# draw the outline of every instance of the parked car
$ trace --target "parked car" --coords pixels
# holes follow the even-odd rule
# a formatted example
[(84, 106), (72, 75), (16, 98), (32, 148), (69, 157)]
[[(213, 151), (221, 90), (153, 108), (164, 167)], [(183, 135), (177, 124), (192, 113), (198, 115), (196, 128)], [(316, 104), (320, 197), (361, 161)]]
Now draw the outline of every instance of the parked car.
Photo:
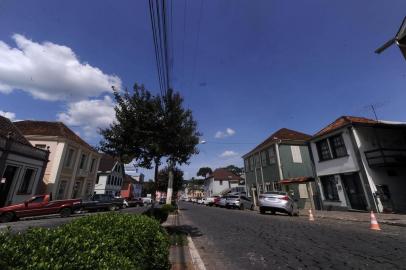
[(107, 194), (96, 194), (89, 196), (87, 200), (83, 200), (81, 206), (81, 210), (94, 211), (102, 210), (106, 210), (113, 211), (118, 209), (123, 208), (124, 203), (124, 199), (122, 198), (115, 198), (114, 196)]
[(16, 204), (0, 208), (0, 222), (9, 222), (17, 219), (23, 217), (37, 216), (42, 215), (59, 214), (63, 217), (67, 217), (71, 215), (74, 211), (78, 210), (81, 206), (81, 199), (57, 200), (53, 201), (50, 193), (45, 195), (37, 195), (21, 203)]
[(252, 201), (247, 197), (243, 195), (231, 195), (227, 197), (226, 202), (226, 207), (229, 208), (237, 208), (241, 210), (248, 209), (252, 210), (254, 209), (254, 205)]
[(272, 214), (275, 214), (277, 212), (286, 213), (291, 216), (293, 215), (297, 216), (299, 212), (298, 209), (297, 204), (293, 198), (289, 196), (288, 192), (278, 191), (271, 191), (260, 194), (259, 199), (259, 209), (261, 214), (265, 214), (266, 211), (271, 211)]
[(146, 205), (152, 204), (152, 199), (149, 197), (143, 197), (142, 200), (143, 204), (147, 204)]
[(130, 207), (135, 206), (144, 206), (144, 202), (143, 198), (139, 197), (137, 198), (130, 198), (128, 199), (128, 203)]
[(224, 196), (222, 197), (221, 197), (217, 205), (220, 207), (226, 207), (227, 197), (229, 196)]
[(214, 205), (215, 201), (216, 198), (220, 198), (220, 196), (213, 196), (211, 197), (207, 197), (204, 202), (204, 204), (208, 206), (212, 206)]
[(166, 197), (163, 197), (159, 199), (159, 204), (166, 204)]
[(197, 201), (198, 204), (203, 204), (203, 198), (198, 198)]
[(213, 205), (217, 207), (219, 207), (219, 203), (221, 199), (221, 196), (215, 196), (214, 199)]

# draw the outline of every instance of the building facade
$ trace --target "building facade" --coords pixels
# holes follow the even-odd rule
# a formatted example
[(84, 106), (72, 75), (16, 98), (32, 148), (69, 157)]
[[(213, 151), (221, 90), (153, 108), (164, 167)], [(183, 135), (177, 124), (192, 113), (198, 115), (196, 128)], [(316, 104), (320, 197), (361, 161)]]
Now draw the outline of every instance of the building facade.
[(43, 174), (48, 161), (48, 151), (35, 148), (29, 142), (21, 133), (15, 125), (7, 118), (0, 116), (0, 191), (0, 207), (24, 201), (36, 194), (42, 180)]
[(218, 168), (213, 171), (213, 173), (204, 180), (204, 196), (211, 197), (209, 196), (221, 195), (233, 191), (244, 190), (244, 186), (240, 184), (245, 180), (239, 176), (224, 168)]
[(249, 196), (257, 196), (263, 192), (272, 191), (287, 191), (298, 200), (299, 207), (304, 208), (317, 207), (318, 197), (317, 191), (314, 184), (310, 183), (314, 175), (311, 158), (307, 144), (307, 140), (311, 138), (309, 135), (289, 129), (283, 128), (274, 133), (248, 153), (243, 156), (246, 179), (246, 187)]
[(44, 174), (42, 187), (39, 193), (52, 193), (55, 199), (64, 199), (85, 197), (93, 193), (96, 177), (101, 155), (88, 144), (65, 125), (60, 122), (32, 121), (20, 121), (15, 124), (29, 142), (37, 148), (49, 150), (49, 160)]
[(372, 210), (380, 212), (406, 212), (406, 154), (406, 123), (398, 123), (379, 121), (360, 117), (344, 116), (339, 118), (313, 136), (310, 143), (317, 176), (317, 182), (321, 191), (322, 202), (325, 209), (364, 210)]
[(97, 194), (107, 194), (116, 196), (120, 195), (123, 183), (125, 178), (125, 174), (124, 165), (117, 159), (109, 155), (103, 154), (101, 158), (100, 164), (97, 173), (97, 179), (95, 184), (94, 191)]

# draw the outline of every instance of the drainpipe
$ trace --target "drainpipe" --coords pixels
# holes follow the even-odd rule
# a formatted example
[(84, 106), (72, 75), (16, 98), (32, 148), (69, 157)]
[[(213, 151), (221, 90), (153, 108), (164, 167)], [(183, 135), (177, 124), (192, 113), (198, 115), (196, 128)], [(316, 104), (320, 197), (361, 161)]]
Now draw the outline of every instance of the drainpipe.
[[(362, 176), (360, 180), (361, 180), (363, 187), (365, 187), (366, 191), (370, 191), (371, 192), (366, 192), (366, 198), (368, 202), (367, 203), (372, 207), (375, 212), (379, 212), (378, 204), (374, 195), (373, 194), (372, 189), (369, 183), (368, 177), (363, 163), (362, 160), (361, 154), (357, 145), (353, 131), (353, 127), (348, 127), (348, 131), (352, 142), (355, 155), (360, 171), (361, 175)], [(371, 202), (372, 200), (373, 204)]]
[(279, 173), (279, 177), (280, 179), (278, 180), (282, 180), (283, 178), (282, 167), (280, 159), (279, 146), (279, 145), (281, 142), (281, 141), (280, 139), (278, 143), (275, 143), (275, 149), (277, 160), (278, 169)]
[[(323, 202), (321, 196), (321, 192), (320, 187), (318, 181), (317, 172), (315, 166), (315, 162), (311, 146), (311, 141), (307, 142), (307, 146), (308, 148), (311, 161), (312, 172), (315, 180), (315, 184), (317, 196), (321, 210), (325, 210), (323, 209), (324, 207)], [(310, 183), (309, 185), (311, 185)]]

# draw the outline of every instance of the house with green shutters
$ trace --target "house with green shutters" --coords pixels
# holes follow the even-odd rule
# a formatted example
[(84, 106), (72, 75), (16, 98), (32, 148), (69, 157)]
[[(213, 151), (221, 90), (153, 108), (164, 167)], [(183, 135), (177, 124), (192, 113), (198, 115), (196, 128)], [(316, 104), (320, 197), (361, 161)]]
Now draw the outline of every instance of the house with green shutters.
[(314, 175), (312, 162), (307, 143), (311, 136), (303, 133), (285, 128), (282, 128), (271, 135), (264, 141), (242, 157), (244, 160), (244, 165), (246, 177), (246, 185), (247, 193), (251, 196), (258, 197), (261, 193), (269, 191), (288, 191), (298, 202), (299, 208), (306, 209), (312, 207), (318, 208), (318, 194), (314, 180)]

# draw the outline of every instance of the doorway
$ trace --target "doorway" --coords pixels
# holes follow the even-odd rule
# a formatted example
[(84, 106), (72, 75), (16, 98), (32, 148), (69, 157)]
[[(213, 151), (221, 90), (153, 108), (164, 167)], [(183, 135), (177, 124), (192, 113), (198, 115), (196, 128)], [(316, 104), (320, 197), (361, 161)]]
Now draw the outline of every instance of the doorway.
[(361, 185), (361, 181), (358, 173), (354, 173), (350, 174), (342, 174), (341, 177), (347, 196), (351, 205), (351, 208), (357, 210), (367, 210), (367, 205), (365, 200), (365, 196)]
[(18, 167), (14, 166), (8, 165), (5, 170), (3, 175), (0, 179), (0, 207), (3, 207), (6, 203), (9, 191), (12, 183), (18, 171)]

